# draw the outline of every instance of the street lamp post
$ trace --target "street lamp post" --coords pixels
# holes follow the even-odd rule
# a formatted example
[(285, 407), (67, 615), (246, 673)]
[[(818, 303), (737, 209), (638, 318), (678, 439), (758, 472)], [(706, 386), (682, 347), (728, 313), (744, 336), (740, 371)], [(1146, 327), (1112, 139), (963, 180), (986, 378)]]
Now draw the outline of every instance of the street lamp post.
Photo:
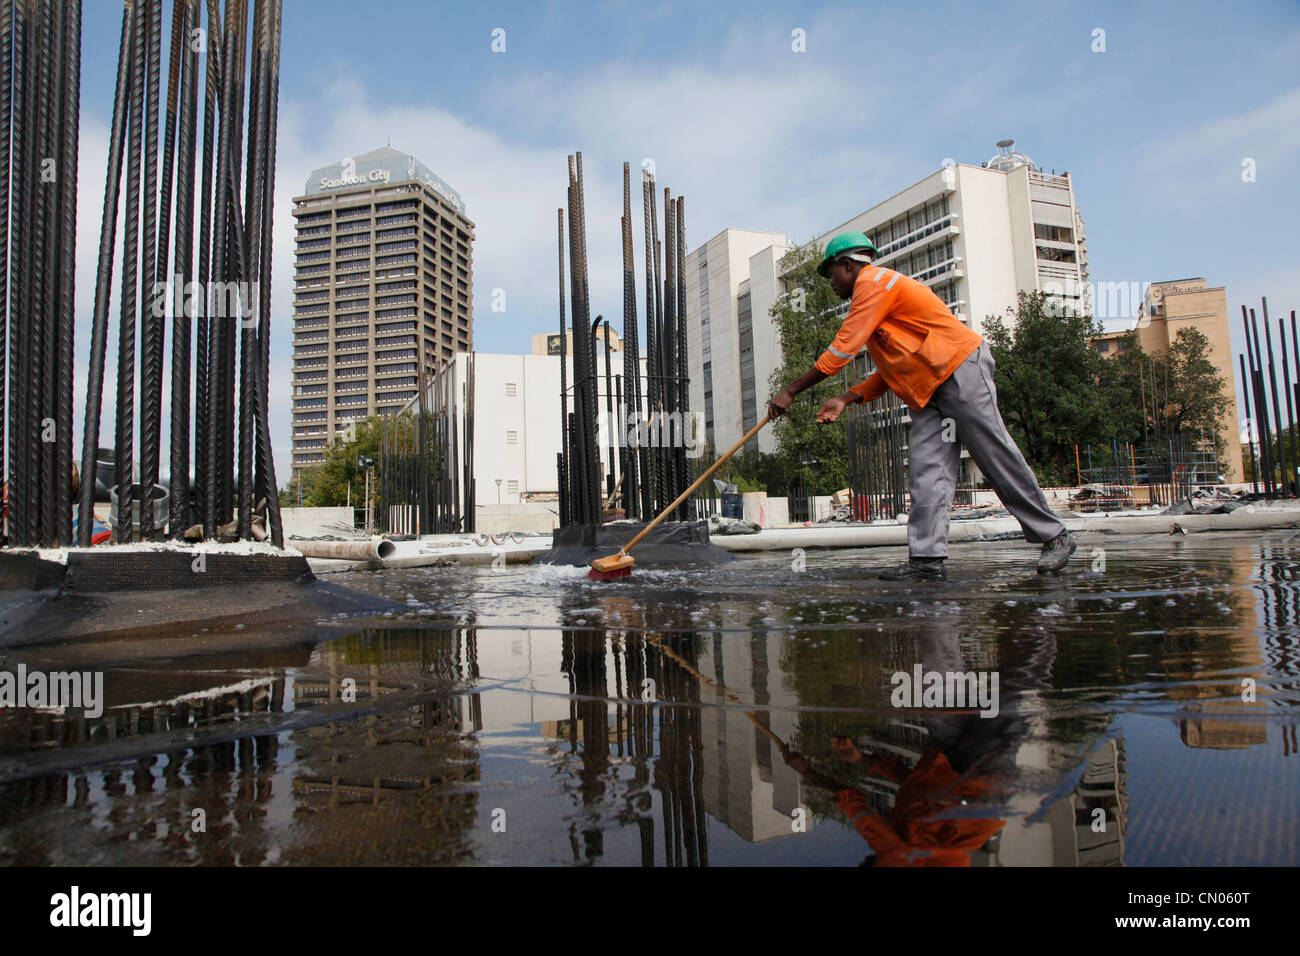
[(366, 530), (367, 535), (373, 533), (373, 515), (371, 490), (373, 469), (375, 465), (375, 458), (371, 456), (358, 456), (358, 466), (365, 472), (365, 498)]

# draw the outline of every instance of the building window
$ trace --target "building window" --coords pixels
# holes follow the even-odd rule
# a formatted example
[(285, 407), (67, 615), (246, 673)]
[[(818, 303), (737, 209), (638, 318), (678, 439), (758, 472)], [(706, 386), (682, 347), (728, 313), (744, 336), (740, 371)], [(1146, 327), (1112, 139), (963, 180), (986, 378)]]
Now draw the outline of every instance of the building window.
[(1096, 344), (1097, 351), (1101, 353), (1108, 353), (1110, 350), (1110, 341), (1098, 341)]
[(506, 397), (516, 397), (517, 392), (516, 383), (512, 382), (507, 382), (505, 386), (505, 393)]
[(518, 432), (515, 430), (506, 430), (506, 445), (518, 445)]
[(507, 483), (507, 491), (511, 494), (518, 494), (519, 489), (517, 480), (509, 480)]
[(1072, 243), (1074, 239), (1072, 230), (1068, 227), (1055, 226), (1038, 223), (1034, 223), (1034, 232), (1037, 239), (1066, 243)]

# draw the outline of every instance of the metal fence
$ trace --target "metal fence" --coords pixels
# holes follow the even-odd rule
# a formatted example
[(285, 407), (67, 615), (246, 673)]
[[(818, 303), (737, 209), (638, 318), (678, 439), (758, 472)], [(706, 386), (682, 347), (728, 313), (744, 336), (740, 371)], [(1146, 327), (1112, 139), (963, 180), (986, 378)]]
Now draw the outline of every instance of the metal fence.
[(895, 516), (906, 511), (908, 503), (905, 459), (906, 431), (904, 422), (905, 406), (893, 393), (887, 391), (883, 398), (869, 406), (850, 406), (846, 426), (846, 449), (849, 467), (852, 519), (862, 521)]

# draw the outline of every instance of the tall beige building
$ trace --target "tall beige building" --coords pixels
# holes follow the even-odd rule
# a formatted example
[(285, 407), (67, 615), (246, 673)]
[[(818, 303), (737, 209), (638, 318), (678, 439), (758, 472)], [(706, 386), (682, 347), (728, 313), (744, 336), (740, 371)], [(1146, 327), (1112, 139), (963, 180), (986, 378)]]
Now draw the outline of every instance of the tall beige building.
[(296, 234), (292, 434), (294, 478), (305, 468), (323, 462), (326, 447), (353, 421), (398, 411), (416, 394), (420, 374), (472, 348), (472, 248), (475, 224), (466, 216), (463, 198), (413, 156), (387, 146), (312, 171), (303, 194), (293, 199)]
[(1149, 284), (1145, 291), (1140, 315), (1134, 328), (1107, 333), (1094, 339), (1094, 345), (1101, 354), (1113, 356), (1123, 349), (1129, 336), (1136, 334), (1138, 346), (1147, 354), (1156, 355), (1167, 351), (1182, 328), (1196, 328), (1208, 339), (1208, 357), (1224, 381), (1224, 395), (1230, 399), (1230, 405), (1221, 420), (1220, 437), (1224, 443), (1217, 451), (1227, 468), (1224, 477), (1230, 484), (1244, 481), (1241, 444), (1238, 440), (1241, 419), (1236, 400), (1235, 367), (1232, 349), (1225, 287), (1208, 287), (1206, 279), (1197, 277)]

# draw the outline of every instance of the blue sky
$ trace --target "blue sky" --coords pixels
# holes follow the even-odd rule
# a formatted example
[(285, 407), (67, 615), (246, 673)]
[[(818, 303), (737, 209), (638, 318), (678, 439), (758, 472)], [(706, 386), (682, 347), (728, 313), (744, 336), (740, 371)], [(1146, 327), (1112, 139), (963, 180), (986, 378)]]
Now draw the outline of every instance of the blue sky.
[[(688, 249), (731, 226), (784, 232), (797, 242), (817, 235), (935, 171), (946, 157), (978, 165), (1004, 136), (1046, 168), (1071, 171), (1086, 230), (1093, 281), (1144, 282), (1198, 276), (1225, 286), (1233, 314), (1267, 294), (1272, 315), (1300, 308), (1297, 214), (1300, 202), (1300, 6), (1294, 2), (1093, 4), (1055, 3), (884, 5), (798, 3), (638, 4), (362, 2), (285, 0), (277, 173), (271, 422), (280, 479), (288, 477), (292, 259), (291, 196), (301, 193), (311, 169), (385, 144), (414, 153), (462, 195), (476, 224), (474, 346), (484, 352), (528, 352), (531, 334), (558, 327), (555, 209), (564, 203), (567, 153), (584, 153), (593, 310), (620, 319), (619, 225), (622, 162), (654, 158), (659, 184), (686, 196)], [(83, 48), (81, 184), (78, 247), (78, 356), (85, 367), (121, 9), (113, 0), (86, 0)], [(507, 291), (505, 313), (488, 308), (493, 288)], [(495, 28), (505, 29), (505, 53), (490, 49)], [(791, 50), (794, 29), (805, 31), (806, 53)], [(1254, 159), (1255, 182), (1242, 182), (1242, 161)], [(1105, 52), (1093, 52), (1097, 29), (1105, 31)]]

